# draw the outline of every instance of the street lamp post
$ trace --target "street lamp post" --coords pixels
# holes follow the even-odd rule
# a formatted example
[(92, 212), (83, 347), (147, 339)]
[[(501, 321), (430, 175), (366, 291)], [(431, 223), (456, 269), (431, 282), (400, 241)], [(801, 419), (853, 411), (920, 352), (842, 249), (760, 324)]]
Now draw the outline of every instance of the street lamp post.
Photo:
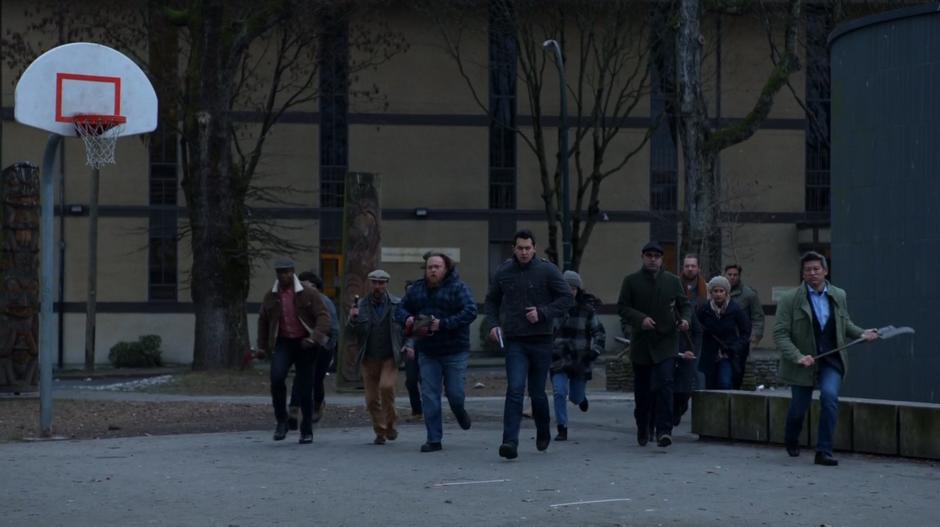
[(571, 269), (572, 258), (570, 204), (570, 193), (568, 159), (568, 134), (565, 73), (562, 51), (556, 40), (550, 39), (543, 42), (543, 48), (549, 52), (553, 52), (559, 76), (560, 98), (560, 113), (558, 131), (558, 161), (561, 173), (562, 187), (562, 234), (563, 256), (563, 270)]

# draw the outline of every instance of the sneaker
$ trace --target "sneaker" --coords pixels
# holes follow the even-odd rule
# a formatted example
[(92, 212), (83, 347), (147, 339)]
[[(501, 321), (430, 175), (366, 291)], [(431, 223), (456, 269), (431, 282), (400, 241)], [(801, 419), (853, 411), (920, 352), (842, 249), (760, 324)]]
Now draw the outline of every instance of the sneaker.
[(579, 404), (578, 406), (582, 412), (587, 412), (589, 408), (589, 402), (587, 398), (585, 397)]
[(645, 428), (641, 428), (637, 430), (637, 443), (641, 446), (646, 446), (649, 440), (649, 436), (648, 432)]
[(672, 440), (670, 434), (665, 433), (658, 435), (657, 442), (657, 446), (664, 448), (668, 447), (672, 444)]
[(425, 442), (420, 448), (420, 452), (425, 453), (438, 451), (442, 450), (442, 446), (441, 442)]
[(557, 441), (567, 441), (567, 426), (558, 425), (557, 428), (558, 432), (554, 440)]
[(300, 411), (299, 407), (292, 406), (288, 408), (289, 414), (287, 421), (287, 425), (289, 430), (298, 430), (298, 420)]
[(831, 454), (823, 452), (816, 452), (814, 463), (818, 465), (827, 466), (837, 466), (839, 463)]
[(395, 429), (390, 429), (385, 435), (386, 439), (390, 441), (393, 441), (397, 439), (398, 435), (398, 431)]
[(456, 414), (456, 418), (460, 427), (464, 430), (467, 430), (471, 428), (471, 421), (470, 417), (468, 413), (465, 409), (462, 409), (460, 413)]
[(514, 459), (518, 456), (517, 449), (517, 445), (511, 442), (503, 442), (499, 448), (499, 455), (504, 458), (509, 459)]
[(378, 445), (383, 445), (386, 443), (386, 439), (384, 436), (380, 435), (376, 435), (375, 439), (373, 440), (373, 444)]
[(284, 421), (277, 422), (275, 431), (273, 435), (273, 440), (280, 441), (285, 439), (288, 431), (288, 422)]

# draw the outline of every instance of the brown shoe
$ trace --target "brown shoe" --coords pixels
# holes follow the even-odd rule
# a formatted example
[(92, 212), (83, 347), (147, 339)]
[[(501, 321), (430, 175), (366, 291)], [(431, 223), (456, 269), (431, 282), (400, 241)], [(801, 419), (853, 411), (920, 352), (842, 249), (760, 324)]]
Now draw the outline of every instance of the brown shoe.
[(386, 439), (384, 436), (380, 435), (376, 435), (375, 439), (373, 440), (373, 444), (378, 445), (383, 445), (386, 443)]

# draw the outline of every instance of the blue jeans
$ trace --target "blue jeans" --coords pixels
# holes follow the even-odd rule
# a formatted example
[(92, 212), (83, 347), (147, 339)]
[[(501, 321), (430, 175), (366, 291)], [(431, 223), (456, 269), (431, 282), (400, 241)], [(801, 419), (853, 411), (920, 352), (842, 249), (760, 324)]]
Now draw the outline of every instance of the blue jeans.
[(412, 415), (419, 415), (423, 413), (422, 408), (422, 402), (420, 386), (421, 379), (420, 374), (419, 360), (417, 354), (414, 359), (405, 359), (405, 368), (406, 378), (405, 385), (408, 393)]
[(451, 409), (455, 416), (465, 412), (464, 405), (465, 398), (464, 383), (465, 374), (468, 362), (469, 352), (462, 352), (457, 354), (443, 355), (431, 355), (424, 353), (417, 353), (418, 366), (421, 374), (421, 399), (428, 442), (440, 442), (443, 436), (442, 427), (442, 383)]
[(713, 364), (711, 370), (705, 373), (706, 381), (706, 389), (731, 390), (733, 384), (732, 379), (733, 371), (731, 359), (723, 358)]
[(527, 383), (532, 406), (532, 411), (538, 434), (542, 436), (549, 435), (550, 416), (548, 400), (545, 391), (545, 387), (551, 362), (551, 341), (547, 339), (544, 343), (506, 339), (505, 345), (507, 388), (503, 420), (503, 443), (518, 444), (522, 416), (524, 395)]
[[(824, 364), (819, 367), (819, 381), (821, 413), (819, 423), (816, 451), (828, 454), (832, 453), (833, 438), (838, 416), (838, 394), (840, 390), (843, 375), (836, 369)], [(792, 396), (786, 423), (785, 436), (785, 443), (790, 446), (798, 446), (804, 418), (811, 403), (813, 387), (809, 386), (791, 386)]]
[(567, 408), (567, 402), (568, 398), (573, 404), (580, 404), (585, 398), (586, 384), (586, 380), (580, 377), (574, 378), (569, 377), (567, 373), (560, 373), (552, 374), (553, 394), (556, 421), (557, 425), (567, 427), (568, 423)]

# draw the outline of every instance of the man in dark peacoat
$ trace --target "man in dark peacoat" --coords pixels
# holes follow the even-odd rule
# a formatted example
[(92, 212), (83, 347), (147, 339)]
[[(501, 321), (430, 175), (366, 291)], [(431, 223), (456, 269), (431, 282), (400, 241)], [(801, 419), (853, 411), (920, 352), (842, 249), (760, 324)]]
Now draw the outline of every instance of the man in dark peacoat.
[(618, 302), (618, 310), (622, 324), (632, 334), (631, 357), (635, 379), (635, 417), (638, 429), (637, 442), (644, 447), (649, 439), (650, 413), (655, 403), (655, 433), (658, 446), (667, 447), (672, 443), (671, 434), (673, 423), (673, 388), (678, 339), (678, 331), (689, 331), (692, 314), (689, 303), (678, 277), (662, 268), (663, 249), (658, 242), (650, 242), (642, 248), (643, 267), (639, 271), (624, 277)]

